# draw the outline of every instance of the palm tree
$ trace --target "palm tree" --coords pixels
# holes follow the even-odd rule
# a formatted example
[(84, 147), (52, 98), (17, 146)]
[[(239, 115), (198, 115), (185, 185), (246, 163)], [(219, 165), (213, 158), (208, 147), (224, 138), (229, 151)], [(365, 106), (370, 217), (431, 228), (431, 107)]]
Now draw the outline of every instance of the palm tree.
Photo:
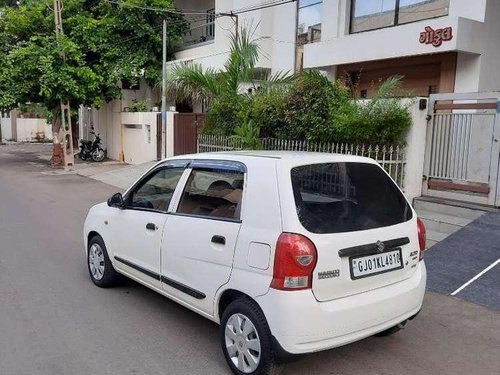
[(257, 84), (262, 89), (291, 82), (293, 75), (289, 75), (288, 72), (279, 72), (273, 75), (263, 73), (256, 77), (255, 67), (260, 55), (260, 47), (249, 28), (243, 27), (238, 34), (232, 33), (230, 37), (230, 53), (223, 69), (208, 68), (204, 70), (200, 63), (186, 62), (174, 65), (168, 83), (169, 88), (176, 98), (180, 100), (190, 99), (194, 101), (204, 100), (209, 102), (218, 97), (225, 95), (239, 95), (242, 83), (251, 83), (255, 89)]

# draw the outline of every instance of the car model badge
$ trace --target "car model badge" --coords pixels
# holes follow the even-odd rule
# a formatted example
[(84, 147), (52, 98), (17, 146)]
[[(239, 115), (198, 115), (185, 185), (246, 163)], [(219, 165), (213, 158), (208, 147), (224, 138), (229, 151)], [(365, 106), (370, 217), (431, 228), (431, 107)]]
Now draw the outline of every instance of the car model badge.
[(333, 270), (321, 272), (318, 273), (318, 279), (325, 279), (339, 277), (340, 275), (340, 269), (336, 269), (334, 270)]
[(385, 249), (385, 244), (381, 241), (380, 240), (376, 242), (376, 246), (379, 253), (383, 253)]

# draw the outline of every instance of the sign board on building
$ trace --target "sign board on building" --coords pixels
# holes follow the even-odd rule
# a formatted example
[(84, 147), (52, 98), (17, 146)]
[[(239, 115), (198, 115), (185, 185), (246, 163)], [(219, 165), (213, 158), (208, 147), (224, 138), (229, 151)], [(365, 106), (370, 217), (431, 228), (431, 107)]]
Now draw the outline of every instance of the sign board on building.
[(443, 41), (449, 41), (453, 38), (453, 34), (452, 27), (448, 27), (434, 30), (431, 26), (426, 26), (425, 31), (420, 33), (419, 42), (423, 44), (431, 44), (435, 47), (438, 47), (442, 45)]

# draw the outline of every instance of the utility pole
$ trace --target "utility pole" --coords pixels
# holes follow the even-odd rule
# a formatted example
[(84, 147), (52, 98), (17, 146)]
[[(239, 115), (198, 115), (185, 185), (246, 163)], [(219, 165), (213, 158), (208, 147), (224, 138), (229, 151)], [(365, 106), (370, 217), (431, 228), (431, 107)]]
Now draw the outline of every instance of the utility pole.
[[(58, 135), (55, 135), (56, 139), (62, 145), (63, 161), (65, 166), (73, 166), (74, 164), (73, 144), (72, 129), (70, 106), (69, 102), (64, 102), (62, 99), (60, 103), (61, 111), (61, 127)], [(54, 9), (55, 27), (56, 37), (58, 41), (63, 34), (62, 15), (62, 0), (54, 0)], [(60, 55), (64, 61), (66, 60), (64, 52)]]
[(161, 110), (162, 130), (161, 128), (162, 136), (162, 153), (161, 151), (162, 158), (166, 158), (166, 146), (167, 142), (166, 138), (167, 134), (166, 129), (167, 125), (166, 116), (166, 94), (167, 72), (166, 68), (167, 58), (167, 22), (166, 17), (163, 21), (163, 42), (162, 65), (162, 93)]

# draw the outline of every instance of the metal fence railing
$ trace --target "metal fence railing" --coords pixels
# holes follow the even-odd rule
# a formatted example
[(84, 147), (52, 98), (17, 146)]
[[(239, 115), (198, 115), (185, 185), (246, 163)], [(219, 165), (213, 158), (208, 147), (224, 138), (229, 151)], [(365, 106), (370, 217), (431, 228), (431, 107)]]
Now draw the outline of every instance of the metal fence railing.
[[(354, 155), (368, 157), (377, 161), (387, 172), (400, 187), (403, 188), (406, 162), (404, 145), (389, 145), (387, 146), (339, 143), (319, 143), (304, 141), (298, 141), (269, 138), (263, 138), (260, 141), (263, 150), (290, 151), (302, 151), (332, 153)], [(210, 135), (200, 134), (197, 140), (197, 153), (210, 152), (235, 151), (243, 149), (241, 140), (237, 137), (214, 136)]]

